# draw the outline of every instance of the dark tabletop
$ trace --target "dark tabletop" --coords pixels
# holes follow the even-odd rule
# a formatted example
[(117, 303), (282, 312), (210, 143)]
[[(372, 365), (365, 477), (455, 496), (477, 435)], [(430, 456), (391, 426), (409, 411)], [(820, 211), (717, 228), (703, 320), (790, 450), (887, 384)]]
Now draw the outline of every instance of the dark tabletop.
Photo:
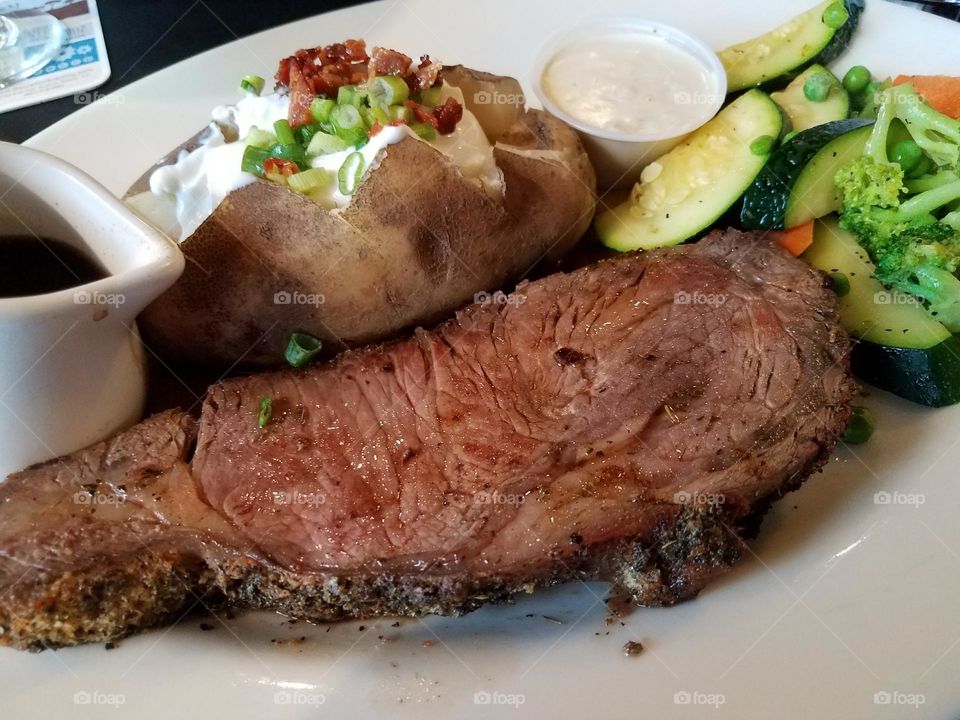
[[(97, 90), (105, 94), (199, 52), (284, 23), (359, 3), (358, 0), (322, 0), (318, 2), (268, 2), (264, 0), (100, 0), (99, 8), (112, 72), (111, 79)], [(20, 142), (80, 108), (72, 96), (5, 113), (0, 115), (0, 140)], [(960, 5), (927, 5), (923, 8), (952, 19), (960, 18)]]
[[(99, 0), (99, 11), (112, 72), (111, 79), (97, 90), (105, 94), (195, 54), (269, 28), (306, 17), (357, 4), (359, 0), (321, 0), (317, 2), (281, 2), (262, 0)], [(81, 107), (70, 97), (0, 114), (0, 140), (21, 142)]]

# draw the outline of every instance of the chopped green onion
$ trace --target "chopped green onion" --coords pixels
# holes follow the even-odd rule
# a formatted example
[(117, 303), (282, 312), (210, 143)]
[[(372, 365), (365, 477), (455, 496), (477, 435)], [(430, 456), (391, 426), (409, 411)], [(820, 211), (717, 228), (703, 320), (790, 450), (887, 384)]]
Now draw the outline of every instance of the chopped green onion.
[(248, 145), (244, 151), (241, 163), (241, 171), (250, 173), (260, 177), (264, 177), (264, 163), (271, 155), (270, 151), (253, 145)]
[(363, 121), (360, 111), (352, 105), (337, 105), (332, 111), (330, 117), (330, 121), (339, 136), (344, 131), (354, 130), (363, 126)]
[(441, 92), (442, 92), (442, 86), (438, 86), (425, 89), (420, 94), (420, 104), (430, 107), (434, 107), (439, 104)]
[(836, 271), (830, 273), (831, 284), (835, 294), (839, 297), (843, 297), (850, 293), (850, 282), (848, 276), (842, 272)]
[(269, 151), (270, 155), (274, 157), (293, 161), (302, 169), (306, 169), (307, 166), (305, 149), (299, 144), (296, 142), (282, 145), (278, 144), (271, 147)]
[(264, 87), (265, 81), (261, 76), (251, 74), (243, 76), (240, 82), (240, 89), (244, 92), (259, 95)]
[(355, 86), (345, 85), (338, 88), (337, 103), (338, 106), (352, 106), (356, 108), (360, 107), (366, 97), (366, 93), (359, 91)]
[(353, 152), (345, 159), (338, 172), (338, 184), (340, 192), (344, 195), (352, 195), (356, 190), (359, 185), (363, 175), (365, 162), (362, 153), (358, 152)]
[(852, 414), (848, 421), (842, 437), (843, 442), (849, 444), (862, 444), (869, 440), (875, 429), (875, 420), (873, 414), (868, 408), (861, 406), (854, 406)]
[(409, 88), (406, 82), (401, 78), (396, 76), (389, 75), (376, 77), (371, 86), (371, 94), (378, 100), (388, 105), (402, 105), (409, 97)]
[(314, 156), (342, 151), (351, 147), (348, 143), (338, 136), (321, 132), (317, 132), (312, 138), (306, 150), (307, 156)]
[(835, 78), (827, 72), (819, 72), (811, 75), (806, 79), (803, 88), (803, 92), (806, 99), (812, 102), (822, 102), (826, 100), (835, 82)]
[(294, 132), (297, 142), (302, 145), (307, 146), (315, 134), (322, 131), (322, 127), (320, 123), (312, 123), (298, 127)]
[(431, 141), (435, 139), (437, 134), (435, 129), (432, 125), (425, 123), (412, 123), (409, 128), (421, 138), (428, 141)]
[(315, 190), (331, 187), (333, 184), (333, 172), (322, 168), (311, 168), (287, 177), (287, 183), (290, 188), (301, 193), (307, 194)]
[(367, 130), (360, 112), (356, 107), (349, 105), (337, 105), (331, 113), (330, 121), (336, 135), (351, 146), (356, 146), (366, 138)]
[(322, 348), (322, 342), (314, 336), (306, 333), (294, 332), (291, 336), (285, 351), (284, 356), (289, 365), (293, 367), (301, 367), (305, 365), (315, 358)]
[(413, 111), (408, 107), (400, 105), (401, 106), (391, 106), (389, 109), (390, 122), (401, 122), (409, 124), (413, 121)]
[(311, 114), (318, 123), (322, 123), (328, 121), (332, 110), (337, 105), (333, 99), (317, 97), (311, 102), (310, 109)]
[(274, 129), (278, 142), (282, 145), (287, 145), (294, 144), (296, 140), (292, 130), (287, 119), (279, 119), (274, 124)]
[(368, 129), (379, 123), (382, 125), (388, 124), (391, 120), (387, 107), (376, 103), (370, 107), (364, 106), (360, 106), (360, 112), (365, 124)]
[(831, 4), (826, 8), (822, 16), (822, 20), (825, 25), (832, 29), (838, 29), (846, 23), (849, 17), (849, 14), (842, 0)]
[(789, 141), (798, 134), (799, 131), (789, 131), (783, 138), (783, 143), (787, 143)]
[(269, 395), (265, 395), (259, 402), (258, 422), (258, 427), (262, 429), (269, 423), (272, 418), (273, 410), (272, 405), (272, 401)]
[(762, 156), (769, 155), (772, 151), (776, 142), (775, 138), (769, 135), (761, 135), (751, 142), (750, 149), (751, 153), (758, 156)]
[(266, 149), (274, 145), (277, 141), (276, 137), (270, 132), (255, 127), (250, 130), (243, 142), (248, 146), (254, 146), (262, 149)]

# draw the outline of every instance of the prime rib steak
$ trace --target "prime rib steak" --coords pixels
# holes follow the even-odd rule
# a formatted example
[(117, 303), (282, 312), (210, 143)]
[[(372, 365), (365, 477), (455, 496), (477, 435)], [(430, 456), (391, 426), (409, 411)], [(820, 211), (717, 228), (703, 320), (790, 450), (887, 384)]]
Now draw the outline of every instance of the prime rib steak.
[[(118, 638), (176, 617), (198, 599), (239, 609), (267, 609), (318, 621), (386, 614), (462, 613), (539, 587), (580, 578), (606, 580), (642, 604), (664, 606), (692, 596), (738, 559), (746, 524), (825, 461), (848, 418), (853, 385), (847, 365), (848, 340), (837, 322), (837, 302), (822, 275), (760, 236), (726, 230), (691, 246), (624, 256), (520, 286), (514, 294), (469, 307), (444, 324), (401, 341), (354, 351), (316, 368), (225, 380), (209, 389), (199, 422), (181, 412), (165, 412), (87, 450), (13, 475), (0, 486), (0, 643), (34, 649)], [(269, 396), (273, 415), (263, 430), (257, 426), (258, 405)]]

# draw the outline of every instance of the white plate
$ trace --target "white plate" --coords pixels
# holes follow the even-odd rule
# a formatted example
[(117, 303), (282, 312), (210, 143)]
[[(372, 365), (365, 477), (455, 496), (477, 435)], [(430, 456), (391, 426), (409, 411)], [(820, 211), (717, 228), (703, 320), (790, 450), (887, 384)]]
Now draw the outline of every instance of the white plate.
[[(408, 620), (395, 629), (390, 619), (325, 628), (289, 627), (272, 614), (211, 621), (215, 630), (201, 633), (198, 620), (131, 638), (109, 653), (101, 645), (33, 655), (0, 650), (0, 702), (3, 718), (61, 717), (214, 718), (546, 717), (875, 718), (955, 718), (960, 711), (960, 525), (959, 408), (935, 411), (913, 407), (877, 392), (868, 399), (880, 419), (875, 440), (853, 452), (843, 450), (826, 471), (775, 506), (748, 558), (698, 599), (671, 609), (639, 609), (621, 624), (604, 625), (603, 585), (573, 586), (528, 598), (513, 607), (487, 608), (463, 619)], [(634, 12), (697, 34), (715, 48), (756, 35), (810, 5), (812, 0), (717, 2), (713, 0), (607, 0), (601, 3), (548, 0), (432, 1), (400, 0), (356, 7), (268, 31), (208, 52), (155, 74), (61, 121), (27, 143), (78, 164), (118, 194), (158, 158), (206, 123), (211, 106), (231, 100), (238, 77), (251, 71), (270, 78), (279, 57), (297, 48), (353, 37), (529, 80), (526, 74), (539, 45), (553, 32), (599, 13)], [(871, 0), (860, 31), (839, 67), (863, 62), (877, 74), (960, 72), (960, 26), (911, 10)], [(642, 640), (647, 652), (628, 659), (620, 650), (627, 640)], [(896, 493), (897, 500), (923, 500), (922, 504), (879, 504), (875, 493)], [(307, 636), (301, 645), (279, 645), (271, 640)]]

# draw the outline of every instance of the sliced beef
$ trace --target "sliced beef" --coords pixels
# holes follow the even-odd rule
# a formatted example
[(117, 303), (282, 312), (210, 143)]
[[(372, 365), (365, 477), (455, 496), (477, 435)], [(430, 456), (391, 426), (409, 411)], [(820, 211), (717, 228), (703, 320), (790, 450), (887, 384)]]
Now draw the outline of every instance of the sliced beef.
[[(848, 418), (852, 384), (847, 365), (848, 342), (837, 322), (836, 300), (821, 275), (759, 236), (726, 231), (692, 246), (622, 257), (520, 286), (514, 295), (467, 309), (436, 329), (396, 343), (354, 351), (318, 368), (228, 380), (209, 389), (191, 463), (186, 463), (194, 428), (181, 414), (163, 414), (83, 453), (12, 476), (0, 490), (0, 642), (27, 648), (115, 638), (183, 612), (199, 599), (243, 608), (270, 608), (315, 621), (380, 614), (459, 613), (539, 587), (576, 578), (609, 580), (644, 605), (670, 604), (691, 596), (739, 557), (740, 530), (753, 515), (824, 462)], [(125, 498), (120, 504), (76, 504), (73, 493), (89, 487)], [(258, 405), (270, 396), (274, 414), (265, 428), (257, 428)]]
[(181, 412), (167, 412), (151, 418), (112, 439), (75, 454), (10, 476), (0, 487), (0, 643), (36, 649), (120, 637), (138, 629), (161, 623), (195, 604), (200, 594), (213, 585), (209, 577), (219, 565), (238, 560), (248, 542), (199, 497), (185, 460), (195, 441), (197, 421)]

